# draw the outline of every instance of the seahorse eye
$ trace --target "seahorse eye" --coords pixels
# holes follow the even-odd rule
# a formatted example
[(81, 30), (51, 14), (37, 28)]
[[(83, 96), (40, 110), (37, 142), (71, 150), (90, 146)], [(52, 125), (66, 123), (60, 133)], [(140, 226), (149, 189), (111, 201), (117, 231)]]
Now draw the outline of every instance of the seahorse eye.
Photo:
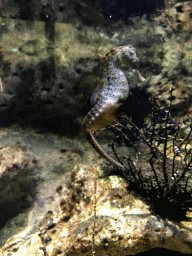
[(130, 57), (134, 57), (135, 56), (135, 52), (134, 51), (130, 51), (129, 53)]

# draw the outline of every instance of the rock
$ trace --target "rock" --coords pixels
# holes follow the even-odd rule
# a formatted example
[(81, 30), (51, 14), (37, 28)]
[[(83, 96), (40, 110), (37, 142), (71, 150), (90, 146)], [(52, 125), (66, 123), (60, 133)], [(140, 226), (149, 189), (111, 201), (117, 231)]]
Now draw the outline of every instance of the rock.
[(36, 170), (36, 159), (27, 152), (25, 147), (23, 148), (18, 145), (14, 146), (8, 146), (1, 148), (0, 152), (1, 158), (0, 186), (1, 187), (0, 196), (0, 209), (1, 219), (0, 226), (1, 228), (5, 225), (8, 220), (25, 211), (33, 205), (35, 195), (38, 177), (34, 178), (34, 173)]
[(175, 116), (179, 117), (185, 115), (191, 102), (191, 79), (190, 77), (192, 73), (191, 64), (191, 39), (190, 35), (191, 27), (191, 17), (190, 13), (191, 7), (191, 1), (187, 1), (182, 3), (178, 3), (173, 6), (165, 11), (163, 11), (161, 15), (155, 18), (156, 23), (155, 27), (158, 31), (158, 27), (160, 24), (163, 29), (163, 33), (160, 30), (156, 33), (161, 33), (164, 37), (165, 43), (164, 41), (162, 53), (163, 54), (162, 61), (162, 69), (161, 73), (162, 79), (155, 84), (151, 85), (150, 91), (156, 91), (157, 95), (159, 95), (159, 99), (164, 103), (167, 101), (170, 87), (173, 86), (175, 89), (175, 99), (173, 103), (172, 110)]
[[(66, 174), (65, 179), (68, 175), (68, 172), (78, 163), (80, 155), (83, 157), (83, 152), (78, 146), (69, 141), (64, 141), (53, 137), (45, 139), (45, 136), (37, 136), (32, 132), (22, 132), (15, 128), (13, 129), (6, 130), (1, 129), (0, 133), (1, 139), (0, 158), (1, 156), (0, 183), (1, 188), (0, 195), (0, 208), (1, 218), (0, 225), (1, 229), (0, 238), (1, 243), (12, 236), (25, 230), (25, 232), (31, 232), (36, 229), (48, 210), (47, 206), (52, 209), (53, 205), (57, 199), (57, 197), (60, 193), (58, 187), (65, 183), (62, 177), (65, 172)], [(57, 160), (54, 160), (56, 156)]]
[[(96, 196), (97, 200), (96, 205), (96, 219), (94, 220), (94, 196), (95, 184), (94, 177), (98, 171), (96, 166), (90, 167), (85, 165), (81, 165), (73, 170), (67, 182), (67, 186), (63, 187), (60, 199), (60, 204), (57, 205), (53, 211), (49, 212), (44, 222), (38, 227), (41, 228), (29, 237), (25, 237), (25, 242), (21, 239), (20, 235), (7, 241), (2, 248), (2, 252), (6, 253), (10, 253), (14, 252), (14, 255), (32, 255), (45, 252), (50, 256), (57, 255), (91, 255), (93, 245), (96, 255), (112, 254), (115, 255), (134, 255), (155, 248), (165, 248), (170, 250), (188, 254), (192, 252), (190, 245), (192, 241), (192, 233), (181, 224), (172, 222), (154, 215), (149, 211), (148, 206), (143, 199), (138, 198), (129, 193), (126, 188), (126, 183), (120, 178), (113, 176), (103, 179), (98, 179), (96, 187)], [(93, 232), (93, 226), (95, 226), (94, 231), (94, 245), (92, 236)]]

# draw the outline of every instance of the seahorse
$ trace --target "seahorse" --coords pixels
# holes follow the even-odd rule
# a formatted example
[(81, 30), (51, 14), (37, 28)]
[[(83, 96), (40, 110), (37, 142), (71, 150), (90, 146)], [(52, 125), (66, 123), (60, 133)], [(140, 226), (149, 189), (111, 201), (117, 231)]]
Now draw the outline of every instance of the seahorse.
[(85, 136), (88, 141), (97, 152), (106, 159), (120, 169), (124, 169), (124, 166), (120, 163), (107, 154), (98, 143), (93, 135), (93, 131), (94, 132), (111, 124), (111, 123), (116, 117), (117, 111), (120, 106), (124, 103), (127, 98), (129, 93), (129, 89), (128, 82), (122, 69), (123, 66), (129, 66), (134, 69), (135, 75), (139, 81), (145, 80), (140, 73), (136, 68), (138, 63), (138, 58), (136, 54), (135, 48), (131, 45), (117, 47), (111, 50), (104, 56), (102, 63), (103, 80), (103, 84), (101, 88), (96, 90), (92, 97), (93, 108), (89, 111), (87, 115), (84, 119), (82, 123), (82, 130)]

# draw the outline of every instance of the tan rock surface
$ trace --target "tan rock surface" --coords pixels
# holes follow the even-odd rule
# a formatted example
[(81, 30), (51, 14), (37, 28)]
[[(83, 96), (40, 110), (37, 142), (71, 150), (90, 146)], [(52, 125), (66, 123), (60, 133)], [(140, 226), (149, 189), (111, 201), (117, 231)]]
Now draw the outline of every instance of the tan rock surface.
[(24, 231), (11, 238), (5, 242), (1, 250), (1, 255), (21, 255), (25, 256), (46, 255), (50, 256), (59, 255), (92, 255), (93, 238), (92, 238), (94, 224), (95, 237), (94, 248), (97, 255), (132, 255), (149, 250), (153, 248), (164, 248), (185, 253), (192, 253), (191, 249), (192, 235), (190, 228), (177, 223), (162, 219), (150, 213), (148, 206), (143, 200), (133, 195), (128, 193), (126, 184), (122, 179), (115, 176), (97, 180), (96, 190), (96, 196), (97, 200), (96, 207), (96, 218), (94, 223), (94, 209), (95, 175), (101, 171), (95, 166), (78, 164), (70, 173), (65, 185), (62, 185), (56, 189), (60, 196), (51, 211), (48, 209), (39, 225), (39, 230)]

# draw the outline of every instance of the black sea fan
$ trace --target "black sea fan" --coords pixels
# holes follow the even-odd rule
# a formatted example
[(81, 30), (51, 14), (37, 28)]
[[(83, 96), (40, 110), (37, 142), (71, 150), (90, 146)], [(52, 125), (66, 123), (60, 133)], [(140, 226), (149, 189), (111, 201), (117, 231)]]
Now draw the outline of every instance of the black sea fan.
[[(177, 122), (171, 119), (171, 107), (173, 99), (173, 87), (170, 90), (170, 102), (168, 107), (164, 109), (159, 109), (155, 96), (153, 96), (152, 105), (152, 112), (145, 120), (143, 128), (138, 128), (127, 115), (123, 115), (123, 123), (118, 122), (111, 127), (116, 130), (115, 135), (115, 139), (112, 144), (112, 148), (114, 153), (118, 159), (125, 168), (125, 170), (118, 170), (118, 175), (119, 173), (128, 181), (128, 190), (133, 190), (137, 193), (146, 198), (150, 203), (152, 210), (162, 217), (169, 218), (173, 220), (179, 221), (186, 218), (186, 212), (191, 210), (192, 202), (191, 196), (192, 190), (192, 132), (192, 113), (191, 108), (181, 122)], [(139, 138), (139, 144), (133, 145), (131, 146), (135, 148), (135, 155), (125, 155), (119, 154), (116, 145), (128, 145), (130, 141), (129, 136), (126, 132), (128, 130), (130, 131), (134, 129), (136, 131)]]

